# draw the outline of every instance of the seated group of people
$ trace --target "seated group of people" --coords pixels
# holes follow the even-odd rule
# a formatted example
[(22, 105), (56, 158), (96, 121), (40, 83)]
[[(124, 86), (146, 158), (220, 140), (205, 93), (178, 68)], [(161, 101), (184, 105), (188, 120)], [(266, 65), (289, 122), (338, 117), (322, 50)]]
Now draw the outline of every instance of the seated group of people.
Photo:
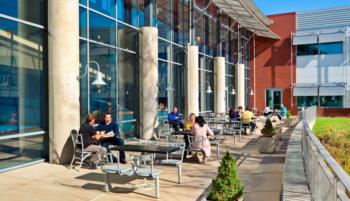
[[(278, 117), (281, 122), (282, 120), (282, 119), (286, 117), (288, 111), (286, 107), (282, 104), (281, 103), (280, 109), (277, 115), (277, 117)], [(268, 118), (274, 113), (273, 109), (272, 111), (269, 106), (266, 106), (264, 110), (264, 116)]]
[[(124, 140), (120, 137), (118, 124), (112, 120), (112, 113), (106, 113), (104, 117), (104, 121), (95, 128), (95, 118), (93, 114), (89, 114), (86, 119), (86, 123), (82, 125), (79, 131), (82, 135), (83, 139), (84, 150), (94, 152), (99, 152), (102, 159), (106, 153), (110, 151), (109, 149), (109, 145), (124, 145)], [(100, 158), (98, 155), (94, 155), (90, 161), (90, 167), (95, 168), (100, 162)], [(120, 154), (119, 159), (120, 163), (126, 164), (125, 155), (125, 151), (120, 151), (119, 154)]]
[(244, 111), (242, 106), (238, 106), (237, 109), (231, 108), (230, 107), (229, 114), (230, 121), (242, 121), (242, 125), (247, 125), (251, 127), (251, 132), (254, 132), (256, 128), (256, 123), (252, 120), (256, 119), (250, 107), (246, 107), (246, 111), (245, 109)]

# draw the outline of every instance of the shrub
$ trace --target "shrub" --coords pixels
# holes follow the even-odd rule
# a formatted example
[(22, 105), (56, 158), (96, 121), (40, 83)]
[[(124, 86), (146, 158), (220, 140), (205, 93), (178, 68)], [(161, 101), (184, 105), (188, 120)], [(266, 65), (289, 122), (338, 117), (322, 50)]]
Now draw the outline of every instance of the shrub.
[(275, 135), (276, 131), (272, 124), (270, 119), (267, 119), (265, 123), (264, 127), (261, 131), (264, 137), (273, 137), (271, 136)]
[(237, 173), (237, 168), (235, 159), (233, 158), (231, 154), (227, 151), (225, 155), (222, 160), (218, 169), (218, 175), (213, 181), (212, 187), (211, 187), (209, 195), (209, 199), (217, 201), (234, 201), (241, 197), (243, 194), (243, 187)]

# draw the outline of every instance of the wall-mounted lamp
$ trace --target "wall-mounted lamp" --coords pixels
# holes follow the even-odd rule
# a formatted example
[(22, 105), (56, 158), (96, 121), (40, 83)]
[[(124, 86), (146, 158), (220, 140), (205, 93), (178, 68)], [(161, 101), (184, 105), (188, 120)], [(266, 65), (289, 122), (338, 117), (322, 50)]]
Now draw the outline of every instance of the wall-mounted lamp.
[(205, 81), (208, 85), (206, 92), (208, 94), (214, 93), (213, 92), (211, 88), (210, 83), (207, 81)]
[(232, 87), (232, 90), (230, 94), (233, 95), (237, 94), (236, 93), (234, 89), (233, 85), (231, 85), (225, 88), (226, 91), (229, 91), (229, 88)]
[(250, 96), (254, 96), (254, 92), (252, 88), (250, 87), (247, 88), (250, 89)]
[(85, 69), (85, 71), (83, 75), (79, 76), (77, 76), (77, 79), (80, 79), (86, 76), (89, 69), (88, 68), (90, 63), (93, 63), (97, 65), (98, 70), (96, 75), (96, 79), (90, 84), (96, 86), (97, 88), (101, 88), (99, 87), (106, 85), (106, 83), (103, 79), (102, 77), (102, 73), (100, 72), (100, 68), (99, 64), (95, 61), (90, 61), (86, 64)]

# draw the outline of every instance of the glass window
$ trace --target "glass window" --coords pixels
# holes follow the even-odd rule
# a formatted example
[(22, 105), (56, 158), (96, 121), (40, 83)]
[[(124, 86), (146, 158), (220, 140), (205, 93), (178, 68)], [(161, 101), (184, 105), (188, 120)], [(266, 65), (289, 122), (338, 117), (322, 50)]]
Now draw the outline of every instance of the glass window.
[(46, 54), (47, 50), (45, 40), (46, 37), (45, 30), (1, 18), (0, 19), (0, 32), (2, 36), (0, 38), (0, 95), (0, 134), (6, 134), (24, 132), (36, 130), (45, 130), (46, 124), (44, 116), (46, 111), (46, 106), (45, 97), (47, 96), (45, 86), (46, 75), (45, 72), (47, 70), (46, 59)]
[(86, 5), (87, 0), (79, 0), (79, 3), (85, 5)]
[(93, 12), (90, 12), (90, 24), (89, 22), (90, 28), (89, 32), (90, 34), (90, 39), (112, 45), (116, 46), (116, 42), (115, 21), (112, 20), (102, 16)]
[(320, 54), (342, 54), (343, 52), (343, 43), (341, 42), (333, 42), (331, 43), (320, 43)]
[(117, 0), (117, 19), (124, 22), (134, 26), (138, 26), (138, 1), (124, 0)]
[(197, 11), (196, 10), (194, 17), (196, 21), (195, 32), (195, 41), (196, 43), (199, 47), (199, 52), (205, 53), (204, 52), (204, 43), (205, 45), (204, 39), (205, 41), (204, 32), (204, 17)]
[(107, 84), (99, 88), (90, 84), (96, 79), (97, 67), (96, 65), (91, 64), (89, 70), (90, 94), (90, 111), (94, 114), (96, 119), (96, 123), (103, 121), (103, 113), (107, 112), (111, 112), (115, 121), (116, 119), (116, 72), (116, 53), (115, 49), (107, 47), (92, 43), (90, 43), (90, 61), (95, 61), (99, 64), (102, 77)]
[(47, 0), (0, 0), (0, 13), (24, 20), (34, 23), (46, 26), (47, 24), (47, 19), (46, 15), (47, 9)]
[(178, 65), (172, 65), (173, 82), (174, 90), (174, 106), (177, 106), (180, 112), (180, 113), (184, 113), (185, 106), (184, 89), (184, 82), (185, 84), (184, 75), (184, 69), (182, 66)]
[(317, 55), (318, 53), (318, 44), (309, 44), (305, 45), (298, 45), (297, 48), (297, 56), (312, 55)]
[(81, 7), (79, 9), (79, 35), (82, 37), (86, 38), (87, 36), (87, 13), (85, 8)]
[(171, 35), (172, 25), (172, 20), (171, 5), (171, 1), (167, 0), (157, 0), (157, 26), (159, 31), (158, 33), (159, 37), (165, 38), (166, 39), (172, 41)]
[(228, 112), (231, 107), (233, 108), (235, 107), (234, 102), (234, 100), (235, 94), (232, 94), (232, 89), (234, 89), (234, 80), (233, 76), (226, 76), (226, 86), (225, 90), (226, 94), (226, 111)]
[(183, 48), (175, 45), (172, 46), (173, 48), (172, 47), (173, 51), (173, 61), (178, 63), (182, 63), (180, 64), (184, 63), (184, 55)]
[(212, 72), (208, 72), (203, 70), (199, 70), (199, 89), (200, 87), (199, 93), (200, 111), (206, 111), (206, 112), (210, 111), (212, 112), (214, 108), (214, 98), (213, 93), (207, 93), (207, 92), (209, 85), (212, 91), (214, 86), (213, 83), (213, 74)]
[[(170, 68), (170, 64), (166, 62), (160, 61), (158, 63), (158, 73), (159, 84), (158, 101), (159, 105), (162, 105), (162, 108), (160, 108), (161, 111), (165, 111), (158, 114), (161, 116), (165, 116), (164, 112), (167, 112), (168, 109), (171, 109), (172, 104), (169, 105), (169, 101), (173, 101), (169, 98), (173, 91), (173, 85), (171, 73), (169, 70)], [(167, 121), (166, 117), (162, 117), (162, 120)]]
[(0, 169), (8, 168), (26, 163), (32, 162), (44, 158), (44, 135), (37, 135), (35, 136), (31, 136), (15, 138), (8, 139), (0, 141)]
[(158, 48), (159, 46), (158, 53), (158, 57), (165, 60), (170, 60), (171, 47), (170, 43), (167, 42), (161, 39), (158, 39)]
[(343, 107), (343, 97), (341, 96), (321, 96), (320, 99), (320, 103), (321, 107), (336, 107), (340, 108)]
[(117, 28), (118, 34), (118, 47), (135, 51), (137, 50), (138, 42), (138, 31), (135, 29), (123, 24), (119, 23), (118, 24), (118, 30)]
[(132, 137), (136, 137), (137, 131), (137, 122), (139, 115), (139, 92), (138, 88), (139, 84), (138, 67), (138, 60), (136, 54), (129, 53), (124, 51), (118, 51), (118, 121), (121, 122), (120, 125), (121, 136), (125, 138)]
[[(85, 118), (89, 112), (88, 111), (88, 89), (89, 91), (88, 84), (88, 76), (87, 76), (80, 78), (80, 107), (81, 117)], [(84, 74), (86, 70), (87, 56), (87, 42), (82, 40), (80, 40), (80, 75), (82, 75)], [(81, 119), (81, 123), (83, 123), (85, 120), (86, 119)]]
[(110, 16), (115, 17), (115, 8), (116, 0), (90, 0), (89, 5), (92, 8), (105, 14)]

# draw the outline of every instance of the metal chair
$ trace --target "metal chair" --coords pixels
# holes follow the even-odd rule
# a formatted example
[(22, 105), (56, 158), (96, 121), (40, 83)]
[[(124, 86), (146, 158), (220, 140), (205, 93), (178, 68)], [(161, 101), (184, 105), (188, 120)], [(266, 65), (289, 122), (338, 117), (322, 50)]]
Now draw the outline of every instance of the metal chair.
[[(72, 160), (69, 168), (72, 168), (74, 161), (77, 160), (79, 161), (79, 168), (81, 168), (84, 161), (88, 158), (93, 154), (97, 152), (90, 152), (85, 150), (84, 148), (84, 144), (82, 134), (79, 134), (77, 130), (73, 129), (70, 133), (71, 138), (73, 143), (73, 149), (74, 151)], [(98, 152), (97, 154), (99, 154)]]
[[(182, 168), (182, 164), (184, 155), (185, 147), (185, 143), (166, 143), (167, 146), (178, 147), (180, 147), (180, 150), (172, 153), (168, 155), (167, 153), (167, 159), (160, 160), (159, 164), (164, 165), (172, 166), (176, 166), (177, 167), (178, 175), (178, 182), (179, 184), (182, 183), (181, 176)], [(181, 157), (179, 158), (175, 158), (179, 156)]]
[[(143, 155), (130, 155), (132, 168), (134, 176), (136, 176), (146, 178), (150, 178), (155, 181), (155, 195), (158, 199), (159, 197), (159, 184), (160, 170), (158, 169), (154, 169), (153, 162), (153, 158), (154, 158), (153, 154), (147, 154)], [(145, 187), (146, 187), (147, 184), (141, 184)], [(151, 161), (150, 163), (147, 161)], [(137, 187), (140, 188), (140, 186)]]
[[(203, 155), (204, 153), (203, 147), (204, 137), (201, 136), (201, 137), (192, 136), (188, 135), (188, 139), (189, 145), (186, 151), (191, 152), (195, 152), (197, 154), (199, 152), (201, 152)], [(206, 156), (205, 159), (204, 163), (206, 164)]]
[(231, 121), (229, 125), (228, 123), (224, 132), (226, 134), (235, 136), (234, 137), (234, 143), (236, 143), (236, 137), (235, 137), (237, 133), (239, 136), (239, 140), (241, 140), (242, 126), (242, 121)]
[[(132, 170), (128, 167), (121, 165), (120, 166), (119, 160), (116, 156), (117, 161), (113, 161), (114, 156), (113, 155), (112, 153), (107, 153), (107, 163), (101, 166), (101, 170), (105, 173), (105, 191), (108, 192), (112, 187), (109, 178), (109, 174), (125, 175), (129, 175), (129, 176), (133, 174)], [(118, 155), (120, 154), (115, 154)]]

